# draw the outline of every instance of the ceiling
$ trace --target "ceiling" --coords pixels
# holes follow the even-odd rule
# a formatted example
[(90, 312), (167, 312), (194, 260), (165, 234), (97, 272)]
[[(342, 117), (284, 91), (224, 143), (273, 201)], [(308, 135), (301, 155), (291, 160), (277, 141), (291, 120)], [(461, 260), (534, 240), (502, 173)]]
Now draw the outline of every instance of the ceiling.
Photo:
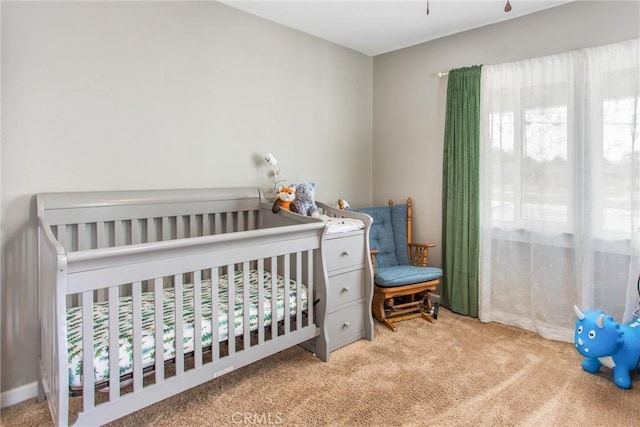
[(371, 56), (380, 54), (414, 45), (445, 36), (521, 16), (577, 0), (537, 0), (533, 1), (509, 0), (513, 10), (507, 13), (504, 11), (506, 0), (429, 0), (429, 15), (426, 14), (427, 1), (407, 0), (326, 0), (322, 1), (306, 0), (219, 0), (223, 3), (236, 8)]

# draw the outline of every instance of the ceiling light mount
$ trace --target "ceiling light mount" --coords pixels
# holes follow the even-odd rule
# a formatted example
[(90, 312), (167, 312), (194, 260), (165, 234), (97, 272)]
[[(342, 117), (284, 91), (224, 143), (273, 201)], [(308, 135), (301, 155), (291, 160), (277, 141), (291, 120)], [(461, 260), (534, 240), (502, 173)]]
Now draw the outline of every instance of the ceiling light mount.
[(509, 0), (507, 0), (506, 4), (504, 8), (505, 13), (506, 12), (510, 12), (512, 9), (512, 8), (510, 4)]
[[(512, 9), (512, 7), (510, 3), (510, 0), (507, 0), (504, 8), (504, 12), (510, 12)], [(428, 15), (430, 14), (430, 7), (429, 0), (427, 0), (426, 5), (426, 9), (425, 14)]]

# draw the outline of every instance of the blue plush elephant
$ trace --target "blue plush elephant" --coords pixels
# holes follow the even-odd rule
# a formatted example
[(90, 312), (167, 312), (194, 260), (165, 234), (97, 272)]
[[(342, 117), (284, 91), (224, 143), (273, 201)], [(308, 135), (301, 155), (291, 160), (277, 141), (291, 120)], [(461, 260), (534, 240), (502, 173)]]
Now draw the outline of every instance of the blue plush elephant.
[(310, 182), (306, 183), (298, 184), (295, 191), (295, 197), (291, 204), (291, 211), (302, 215), (314, 217), (318, 217), (320, 216), (318, 208), (315, 202), (315, 190), (316, 182)]

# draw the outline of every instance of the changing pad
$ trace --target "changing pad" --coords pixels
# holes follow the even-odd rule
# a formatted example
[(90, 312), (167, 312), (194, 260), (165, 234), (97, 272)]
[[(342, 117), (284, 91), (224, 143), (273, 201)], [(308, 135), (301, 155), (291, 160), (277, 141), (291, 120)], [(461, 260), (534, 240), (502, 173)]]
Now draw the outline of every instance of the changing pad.
[(342, 218), (330, 217), (326, 215), (321, 215), (320, 218), (323, 221), (328, 224), (326, 233), (328, 234), (343, 233), (347, 232), (361, 229), (365, 227), (364, 222), (358, 219), (350, 218)]

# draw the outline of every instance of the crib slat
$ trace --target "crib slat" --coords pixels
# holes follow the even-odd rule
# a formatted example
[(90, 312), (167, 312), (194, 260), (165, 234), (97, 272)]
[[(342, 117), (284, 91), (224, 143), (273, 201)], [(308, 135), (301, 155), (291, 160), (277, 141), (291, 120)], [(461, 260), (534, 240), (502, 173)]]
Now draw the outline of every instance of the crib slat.
[(138, 219), (132, 219), (131, 222), (131, 244), (138, 244), (142, 242), (141, 227), (140, 220)]
[(211, 221), (210, 214), (203, 214), (203, 234), (204, 236), (211, 235)]
[(244, 212), (237, 212), (237, 226), (236, 231), (244, 231), (246, 230), (244, 220)]
[(313, 250), (308, 250), (307, 253), (306, 265), (307, 267), (307, 277), (306, 281), (307, 285), (307, 303), (308, 325), (314, 324), (314, 312), (313, 308), (314, 298), (314, 287), (315, 285), (313, 281), (314, 273), (313, 268), (314, 264), (313, 260), (314, 255)]
[(82, 293), (82, 340), (83, 362), (83, 410), (87, 411), (93, 408), (95, 404), (94, 393), (94, 371), (93, 350), (94, 346), (93, 315), (93, 295), (92, 291), (86, 291)]
[(251, 288), (250, 283), (250, 275), (249, 277), (250, 269), (249, 262), (247, 261), (243, 263), (243, 304), (242, 308), (243, 316), (243, 350), (249, 349), (250, 345), (251, 332), (250, 329), (250, 292)]
[(155, 222), (154, 218), (148, 218), (146, 219), (147, 231), (147, 242), (153, 242), (157, 241), (156, 229), (154, 228)]
[(119, 328), (118, 319), (119, 315), (118, 292), (118, 287), (114, 286), (108, 289), (108, 317), (109, 339), (109, 397), (110, 401), (114, 401), (118, 399), (120, 395), (119, 354)]
[[(95, 223), (96, 225), (96, 244), (95, 248), (104, 248), (108, 246), (107, 236), (106, 234), (105, 223), (101, 221)], [(101, 301), (105, 300), (108, 296), (108, 292), (104, 289), (99, 289), (97, 292), (97, 298)], [(87, 242), (87, 249), (91, 245)]]
[(250, 211), (248, 211), (248, 219), (247, 230), (254, 230), (255, 228), (255, 218), (254, 211), (252, 210)]
[(260, 258), (257, 263), (258, 279), (258, 342), (258, 346), (264, 342), (264, 303), (263, 305), (264, 297), (264, 259)]
[(105, 222), (101, 221), (100, 221), (96, 223), (96, 236), (97, 248), (103, 248), (107, 247), (107, 241), (106, 226)]
[(183, 274), (173, 275), (174, 279), (175, 305), (175, 354), (176, 376), (182, 375), (184, 371), (184, 354), (183, 333), (184, 329), (183, 294)]
[(220, 352), (219, 351), (219, 343), (220, 339), (219, 334), (219, 300), (218, 296), (219, 282), (219, 272), (218, 268), (213, 268), (211, 272), (211, 302), (212, 312), (211, 316), (212, 340), (211, 347), (212, 345), (212, 361), (214, 362), (219, 359)]
[(77, 246), (78, 250), (85, 250), (90, 249), (90, 235), (88, 231), (88, 224), (84, 223), (78, 223), (77, 226)]
[(186, 225), (185, 227), (186, 216), (182, 215), (176, 217), (176, 237), (177, 239), (186, 238), (185, 233)]
[(235, 354), (235, 274), (234, 265), (227, 265), (228, 289), (228, 305), (227, 309), (228, 315), (228, 356)]
[(189, 216), (189, 232), (188, 237), (197, 237), (198, 235), (197, 219), (196, 215), (193, 214)]
[(123, 225), (123, 221), (119, 220), (115, 220), (117, 221), (113, 221), (114, 225), (114, 242), (115, 246), (120, 246), (124, 244), (125, 242), (124, 229)]
[(231, 234), (234, 230), (234, 212), (229, 212), (225, 214), (226, 218), (226, 232)]
[(201, 307), (202, 303), (201, 282), (201, 273), (200, 270), (193, 272), (194, 307), (194, 366), (197, 370), (202, 364), (202, 312)]
[(284, 334), (287, 335), (290, 333), (290, 288), (289, 284), (290, 276), (290, 254), (286, 254), (284, 257), (284, 270), (283, 274), (284, 280)]
[(167, 217), (162, 217), (161, 220), (161, 241), (166, 241), (170, 239), (170, 231), (169, 218)]
[[(89, 234), (88, 224), (78, 224), (78, 250), (82, 250), (91, 249), (91, 237)], [(103, 221), (95, 222), (96, 226), (96, 248), (104, 248), (108, 246), (105, 234), (105, 225)], [(103, 301), (108, 297), (108, 293), (106, 289), (99, 289), (96, 293), (99, 301)]]
[(141, 390), (143, 386), (142, 357), (142, 315), (141, 292), (141, 282), (134, 282), (132, 285), (132, 324), (133, 332), (132, 336), (133, 340), (133, 382), (134, 392)]
[(214, 234), (221, 234), (222, 232), (222, 222), (221, 213), (215, 213), (214, 220)]
[(272, 257), (271, 260), (271, 318), (271, 332), (272, 340), (278, 336), (277, 321), (277, 295), (278, 297), (277, 278), (278, 271), (277, 264), (277, 257)]
[(296, 318), (296, 330), (300, 330), (302, 327), (302, 253), (297, 251), (296, 256)]
[(163, 310), (163, 282), (162, 278), (154, 278), (154, 290), (155, 338), (155, 382), (158, 384), (164, 381), (164, 338), (163, 333), (164, 333)]

